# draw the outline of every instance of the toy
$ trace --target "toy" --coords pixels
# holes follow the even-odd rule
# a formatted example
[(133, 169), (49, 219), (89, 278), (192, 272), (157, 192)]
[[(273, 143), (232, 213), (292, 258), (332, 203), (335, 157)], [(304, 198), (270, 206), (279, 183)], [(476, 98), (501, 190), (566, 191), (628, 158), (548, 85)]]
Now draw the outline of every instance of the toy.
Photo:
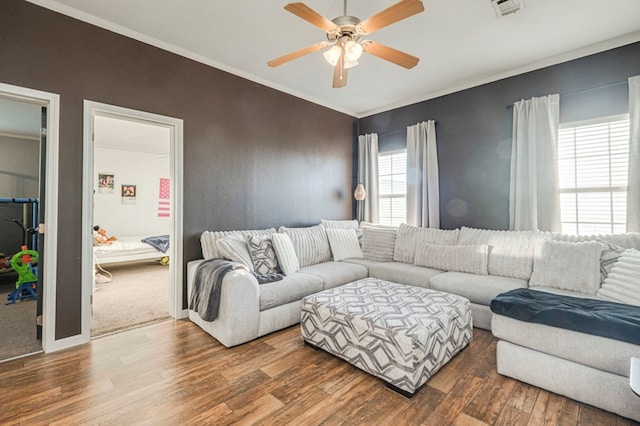
[(37, 251), (33, 250), (28, 250), (26, 246), (21, 246), (22, 250), (11, 257), (11, 266), (18, 274), (18, 280), (16, 283), (16, 289), (7, 296), (8, 304), (14, 304), (19, 299), (32, 298), (30, 299), (37, 300), (36, 288), (37, 284), (37, 266), (33, 263), (37, 263), (39, 256)]
[(93, 230), (97, 232), (94, 236), (94, 245), (110, 245), (112, 242), (117, 240), (117, 238), (112, 236), (108, 235), (105, 229), (104, 229), (99, 226), (94, 226)]

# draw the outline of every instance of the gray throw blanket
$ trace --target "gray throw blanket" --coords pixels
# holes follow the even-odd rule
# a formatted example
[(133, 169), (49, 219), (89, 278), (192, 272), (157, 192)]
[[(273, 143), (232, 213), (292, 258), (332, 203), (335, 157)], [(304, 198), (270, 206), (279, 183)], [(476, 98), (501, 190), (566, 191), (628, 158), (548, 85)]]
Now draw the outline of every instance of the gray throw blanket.
[(243, 268), (243, 266), (224, 259), (210, 259), (201, 263), (197, 269), (195, 277), (189, 305), (189, 309), (196, 311), (203, 320), (211, 322), (217, 318), (219, 310), (222, 281), (225, 275), (232, 270), (239, 268)]

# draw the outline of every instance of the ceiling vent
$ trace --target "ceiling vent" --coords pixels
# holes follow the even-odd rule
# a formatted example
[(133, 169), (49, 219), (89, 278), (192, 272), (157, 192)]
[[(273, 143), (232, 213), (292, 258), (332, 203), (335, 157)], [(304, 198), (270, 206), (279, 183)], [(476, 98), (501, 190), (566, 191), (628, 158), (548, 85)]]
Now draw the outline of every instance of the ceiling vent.
[(490, 0), (498, 17), (500, 17), (515, 13), (516, 12), (525, 7), (524, 0)]

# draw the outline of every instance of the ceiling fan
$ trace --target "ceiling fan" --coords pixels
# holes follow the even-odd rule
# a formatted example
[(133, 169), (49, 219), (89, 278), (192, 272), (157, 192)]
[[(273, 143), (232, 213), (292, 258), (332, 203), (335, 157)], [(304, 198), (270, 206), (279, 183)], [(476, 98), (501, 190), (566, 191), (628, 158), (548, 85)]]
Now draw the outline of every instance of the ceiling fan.
[(344, 15), (331, 20), (324, 17), (301, 2), (290, 3), (285, 6), (286, 10), (326, 32), (327, 41), (320, 42), (285, 55), (268, 62), (269, 67), (276, 67), (295, 59), (323, 49), (328, 48), (324, 53), (325, 59), (334, 67), (333, 80), (333, 88), (345, 87), (347, 83), (347, 72), (349, 68), (358, 65), (358, 58), (365, 52), (408, 69), (413, 68), (419, 62), (419, 58), (379, 43), (368, 40), (362, 40), (362, 37), (380, 29), (424, 11), (424, 6), (421, 0), (403, 0), (376, 14), (362, 21), (354, 16), (349, 16), (347, 12), (347, 0), (344, 0)]

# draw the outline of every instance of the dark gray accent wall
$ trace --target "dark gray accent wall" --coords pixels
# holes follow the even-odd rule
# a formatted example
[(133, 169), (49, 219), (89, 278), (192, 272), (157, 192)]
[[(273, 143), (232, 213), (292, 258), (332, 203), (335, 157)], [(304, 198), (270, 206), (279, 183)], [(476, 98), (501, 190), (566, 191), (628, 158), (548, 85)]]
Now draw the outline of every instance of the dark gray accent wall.
[(494, 229), (507, 229), (509, 224), (509, 188), (512, 124), (512, 106), (515, 101), (555, 93), (560, 93), (560, 122), (574, 122), (602, 116), (628, 113), (628, 90), (626, 82), (628, 77), (640, 74), (640, 42), (630, 45), (494, 82), (412, 105), (363, 118), (359, 122), (360, 134), (377, 132), (379, 136), (379, 148), (381, 152), (395, 150), (406, 146), (406, 126), (430, 119), (438, 121), (436, 126), (440, 177), (441, 226), (446, 229), (467, 226)]
[(21, 0), (3, 0), (0, 4), (0, 82), (37, 89), (60, 94), (59, 207), (59, 230), (57, 278), (56, 340), (81, 333), (81, 259), (83, 100), (90, 100), (184, 119), (184, 261), (201, 258), (199, 237), (203, 230), (245, 229), (284, 225), (289, 226), (316, 224), (322, 218), (346, 219), (352, 217), (353, 141), (356, 119), (210, 67), (62, 15)]

